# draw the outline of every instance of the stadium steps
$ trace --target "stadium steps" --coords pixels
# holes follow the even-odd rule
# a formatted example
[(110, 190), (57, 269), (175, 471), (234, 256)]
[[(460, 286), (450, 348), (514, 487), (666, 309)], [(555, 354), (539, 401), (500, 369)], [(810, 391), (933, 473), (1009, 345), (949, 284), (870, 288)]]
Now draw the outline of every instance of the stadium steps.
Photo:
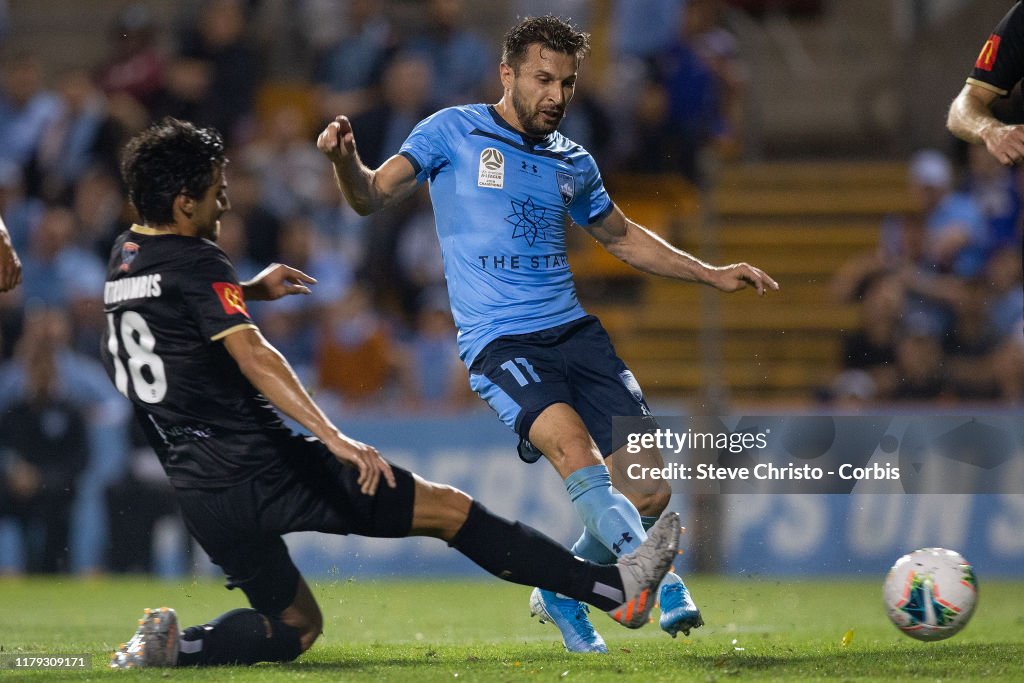
[[(718, 211), (717, 263), (745, 260), (762, 267), (780, 282), (783, 290), (762, 299), (747, 291), (730, 295), (707, 291), (700, 286), (654, 277), (640, 276), (636, 302), (606, 303), (584, 299), (585, 306), (599, 314), (613, 335), (616, 347), (652, 398), (694, 399), (711, 381), (702, 365), (702, 335), (711, 316), (717, 316), (723, 333), (711, 342), (719, 345), (722, 367), (720, 378), (734, 404), (775, 403), (798, 406), (812, 401), (816, 391), (828, 384), (838, 370), (842, 331), (858, 326), (858, 307), (834, 303), (829, 290), (834, 272), (851, 257), (876, 247), (881, 222), (886, 214), (910, 209), (903, 163), (829, 163), (748, 164), (725, 169), (712, 200)], [(611, 194), (632, 218), (630, 207), (641, 207), (647, 216), (661, 219), (646, 224), (696, 256), (703, 254), (698, 227), (699, 200), (680, 205), (689, 212), (677, 212), (675, 206), (654, 206), (660, 199), (642, 194), (643, 183), (631, 185), (636, 194), (621, 195), (624, 184), (616, 184)], [(702, 309), (710, 300), (719, 306), (715, 314)], [(593, 271), (582, 278), (601, 276)]]

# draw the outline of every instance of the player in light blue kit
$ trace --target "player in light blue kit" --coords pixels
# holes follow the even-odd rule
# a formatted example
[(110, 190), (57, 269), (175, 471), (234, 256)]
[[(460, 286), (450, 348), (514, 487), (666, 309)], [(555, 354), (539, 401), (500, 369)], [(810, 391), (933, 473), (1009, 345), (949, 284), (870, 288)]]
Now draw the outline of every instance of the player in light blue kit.
[[(554, 16), (524, 19), (506, 35), (499, 72), (505, 95), (496, 105), (477, 104), (443, 109), (417, 125), (398, 153), (374, 171), (360, 162), (351, 123), (341, 115), (318, 137), (318, 146), (332, 162), (340, 190), (356, 211), (365, 216), (410, 195), (420, 183), (428, 179), (461, 355), (469, 369), (472, 387), (520, 437), (520, 456), (529, 463), (544, 455), (558, 472), (586, 529), (572, 549), (581, 557), (604, 563), (635, 548), (669, 502), (671, 491), (665, 482), (643, 492), (630, 487), (629, 498), (616, 491), (607, 465), (626, 444), (612, 441), (612, 416), (649, 416), (640, 387), (614, 350), (604, 329), (578, 302), (566, 253), (565, 230), (570, 221), (582, 227), (611, 253), (643, 272), (711, 285), (728, 293), (751, 286), (760, 294), (779, 287), (765, 272), (744, 263), (715, 268), (676, 248), (625, 216), (609, 197), (592, 156), (556, 131), (574, 91), (579, 65), (589, 48), (589, 36)], [(608, 652), (602, 637), (592, 628), (583, 603), (536, 588), (530, 599), (531, 613), (560, 627), (566, 649), (582, 652)], [(680, 578), (670, 573), (660, 588), (661, 627), (674, 636), (703, 624), (701, 615)], [(650, 466), (661, 466), (660, 454), (654, 450), (634, 456)]]

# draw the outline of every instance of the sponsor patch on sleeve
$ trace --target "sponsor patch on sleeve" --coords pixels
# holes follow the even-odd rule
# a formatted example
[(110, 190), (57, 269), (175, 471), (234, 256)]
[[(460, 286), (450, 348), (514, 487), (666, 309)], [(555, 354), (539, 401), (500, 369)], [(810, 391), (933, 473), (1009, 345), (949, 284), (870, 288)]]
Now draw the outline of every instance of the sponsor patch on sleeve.
[(226, 314), (232, 315), (240, 313), (248, 317), (249, 315), (246, 308), (241, 288), (236, 284), (224, 282), (214, 282), (212, 285)]
[(985, 71), (992, 71), (998, 52), (1001, 40), (1000, 36), (995, 34), (991, 34), (979, 54), (975, 64), (975, 68)]

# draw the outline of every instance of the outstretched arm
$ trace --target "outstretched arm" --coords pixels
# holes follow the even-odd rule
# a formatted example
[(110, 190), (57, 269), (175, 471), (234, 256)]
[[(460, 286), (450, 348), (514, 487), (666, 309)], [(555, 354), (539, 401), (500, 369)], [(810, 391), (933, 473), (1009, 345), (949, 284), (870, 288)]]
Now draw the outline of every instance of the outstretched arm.
[(779, 290), (778, 284), (760, 269), (745, 263), (716, 267), (702, 261), (684, 251), (674, 247), (653, 232), (628, 219), (616, 205), (604, 220), (584, 228), (613, 255), (628, 264), (644, 272), (686, 281), (708, 284), (722, 291), (734, 292), (752, 285), (760, 296), (769, 290)]
[(964, 87), (952, 103), (947, 118), (947, 127), (950, 132), (962, 140), (974, 144), (984, 144), (990, 153), (1001, 163), (1009, 166), (1024, 160), (1024, 126), (1004, 124), (995, 117), (992, 111), (993, 104), (999, 96), (996, 92), (968, 83)]
[(382, 476), (391, 488), (395, 486), (394, 476), (390, 467), (375, 448), (345, 436), (324, 414), (305, 390), (286, 359), (255, 328), (245, 327), (226, 336), (223, 341), (227, 350), (237, 363), (242, 372), (258, 391), (285, 414), (309, 430), (324, 443), (339, 461), (356, 467), (359, 472), (358, 482), (364, 494), (374, 495)]
[(356, 212), (365, 216), (411, 195), (418, 185), (414, 167), (404, 156), (396, 155), (387, 160), (377, 170), (372, 170), (364, 164), (359, 157), (351, 124), (347, 117), (339, 116), (322, 131), (317, 140), (317, 146), (332, 162), (337, 183), (345, 198)]
[(21, 282), (21, 263), (14, 249), (5, 225), (0, 217), (0, 293), (11, 290)]
[(244, 299), (248, 301), (270, 301), (289, 295), (303, 294), (307, 295), (312, 292), (307, 285), (317, 283), (316, 279), (296, 269), (283, 264), (272, 263), (250, 280), (241, 283)]

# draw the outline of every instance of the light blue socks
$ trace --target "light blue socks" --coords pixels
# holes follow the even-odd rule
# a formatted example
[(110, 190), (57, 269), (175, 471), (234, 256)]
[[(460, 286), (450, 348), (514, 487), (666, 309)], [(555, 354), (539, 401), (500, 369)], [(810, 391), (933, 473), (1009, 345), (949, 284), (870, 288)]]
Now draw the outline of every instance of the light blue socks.
[(616, 557), (633, 551), (646, 537), (645, 530), (658, 518), (650, 518), (650, 524), (644, 526), (637, 510), (627, 498), (613, 489), (608, 468), (603, 464), (583, 468), (571, 474), (564, 482), (570, 498), (585, 526), (584, 533), (571, 549), (576, 555), (595, 562), (606, 564), (614, 562)]

